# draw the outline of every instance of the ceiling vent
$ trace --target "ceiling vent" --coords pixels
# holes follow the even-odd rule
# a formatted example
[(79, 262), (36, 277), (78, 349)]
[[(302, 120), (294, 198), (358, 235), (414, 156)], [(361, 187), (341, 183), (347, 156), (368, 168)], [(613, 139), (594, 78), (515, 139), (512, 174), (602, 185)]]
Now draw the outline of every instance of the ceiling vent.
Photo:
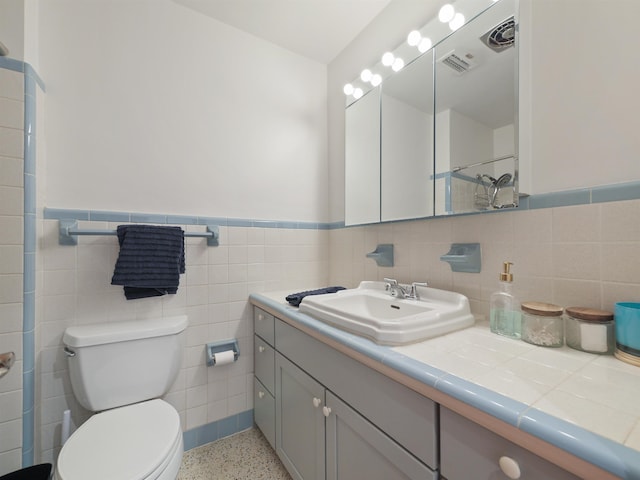
[(455, 71), (459, 76), (467, 72), (476, 66), (476, 63), (472, 61), (473, 55), (469, 53), (463, 55), (457, 53), (453, 50), (439, 59), (438, 62), (442, 63)]
[(512, 16), (499, 24), (479, 38), (487, 47), (497, 52), (501, 52), (514, 45), (515, 39), (516, 26), (514, 17)]

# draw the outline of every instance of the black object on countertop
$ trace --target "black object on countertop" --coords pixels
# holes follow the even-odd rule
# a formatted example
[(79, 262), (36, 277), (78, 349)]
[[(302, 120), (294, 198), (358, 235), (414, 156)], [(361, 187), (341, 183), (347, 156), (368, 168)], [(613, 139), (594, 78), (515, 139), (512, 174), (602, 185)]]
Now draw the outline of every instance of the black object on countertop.
[(318, 295), (322, 294), (335, 293), (340, 290), (344, 290), (347, 288), (340, 286), (332, 286), (319, 289), (306, 291), (297, 293), (291, 294), (286, 297), (286, 301), (291, 305), (297, 307), (299, 306), (303, 298), (310, 295)]
[(1, 476), (0, 480), (49, 480), (52, 468), (52, 464), (47, 463), (43, 464), (27, 467), (17, 471)]

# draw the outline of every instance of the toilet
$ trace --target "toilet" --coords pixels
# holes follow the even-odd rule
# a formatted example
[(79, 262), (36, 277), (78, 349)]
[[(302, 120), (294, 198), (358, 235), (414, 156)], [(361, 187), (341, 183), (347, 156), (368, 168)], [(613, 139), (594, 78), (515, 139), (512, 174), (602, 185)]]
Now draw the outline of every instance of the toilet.
[(174, 407), (159, 398), (168, 391), (179, 373), (183, 350), (183, 334), (187, 325), (187, 316), (173, 317), (69, 327), (63, 337), (74, 396), (83, 407), (95, 413), (70, 436), (62, 448), (57, 461), (55, 475), (55, 480), (176, 480), (184, 450), (180, 418)]

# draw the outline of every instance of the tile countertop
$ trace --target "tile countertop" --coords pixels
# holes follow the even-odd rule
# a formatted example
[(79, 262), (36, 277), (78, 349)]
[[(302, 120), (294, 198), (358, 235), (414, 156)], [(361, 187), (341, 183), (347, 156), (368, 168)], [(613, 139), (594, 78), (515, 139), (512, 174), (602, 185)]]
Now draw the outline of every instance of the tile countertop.
[(251, 303), (260, 304), (395, 370), (428, 385), (604, 469), (624, 479), (640, 479), (640, 368), (624, 363), (609, 355), (594, 355), (568, 348), (544, 348), (492, 334), (486, 322), (477, 322), (475, 326), (418, 343), (396, 347), (380, 346), (365, 338), (337, 329), (300, 312), (284, 300), (288, 292), (250, 294)]

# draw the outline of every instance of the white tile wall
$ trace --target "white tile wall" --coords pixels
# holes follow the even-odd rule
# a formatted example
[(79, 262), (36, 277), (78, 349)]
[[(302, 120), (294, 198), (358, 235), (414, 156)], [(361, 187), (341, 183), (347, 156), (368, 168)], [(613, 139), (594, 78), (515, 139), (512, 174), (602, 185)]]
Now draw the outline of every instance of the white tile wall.
[(0, 69), (0, 353), (13, 350), (18, 358), (12, 370), (0, 381), (0, 476), (21, 467), (22, 458), (22, 301), (23, 225), (22, 221), (23, 211), (23, 136), (24, 108), (23, 77), (21, 73)]
[[(38, 318), (40, 331), (39, 372), (39, 401), (40, 406), (38, 461), (53, 461), (60, 447), (59, 427), (64, 409), (70, 408), (76, 425), (80, 424), (90, 415), (75, 403), (70, 386), (61, 341), (64, 329), (71, 325), (181, 314), (187, 314), (189, 318), (181, 373), (165, 398), (180, 412), (183, 429), (188, 430), (253, 408), (253, 361), (251, 309), (247, 301), (249, 293), (270, 290), (287, 290), (298, 291), (325, 285), (328, 278), (329, 232), (325, 230), (271, 229), (235, 227), (220, 227), (221, 243), (220, 247), (208, 247), (204, 239), (188, 238), (186, 248), (186, 273), (181, 278), (177, 295), (126, 301), (121, 287), (109, 285), (118, 253), (117, 238), (112, 236), (79, 237), (79, 246), (59, 246), (58, 241), (58, 221), (43, 220), (40, 242), (42, 262), (42, 310)], [(218, 368), (206, 366), (205, 343), (232, 337), (238, 339), (241, 356), (235, 364)], [(115, 229), (118, 224), (103, 222), (79, 222), (79, 228)], [(202, 226), (182, 226), (187, 230), (202, 231)]]

